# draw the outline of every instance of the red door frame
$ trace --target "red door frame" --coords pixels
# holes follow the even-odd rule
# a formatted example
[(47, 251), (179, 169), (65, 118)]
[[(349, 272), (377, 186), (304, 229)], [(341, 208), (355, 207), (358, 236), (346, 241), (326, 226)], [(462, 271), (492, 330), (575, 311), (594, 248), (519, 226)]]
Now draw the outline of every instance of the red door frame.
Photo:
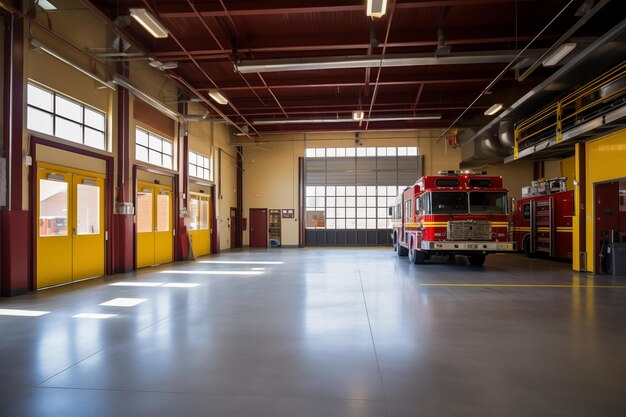
[[(610, 181), (598, 183), (594, 183), (594, 273), (601, 273), (600, 256), (601, 242), (603, 239), (600, 233), (605, 230), (620, 229), (620, 225), (619, 198), (619, 193), (620, 179), (616, 179)], [(601, 213), (602, 209), (611, 209), (611, 218), (607, 220), (605, 213)], [(608, 223), (601, 227), (599, 223)]]
[[(250, 247), (267, 247), (268, 243), (268, 222), (267, 218), (268, 210), (267, 208), (250, 208), (249, 212), (250, 214), (250, 220), (249, 224), (250, 230)], [(253, 243), (253, 232), (256, 228), (255, 236), (260, 239), (254, 239), (255, 246)], [(263, 225), (255, 224), (263, 218)], [(264, 231), (263, 232), (263, 238), (261, 241), (260, 230)], [(259, 244), (264, 240), (264, 244)]]

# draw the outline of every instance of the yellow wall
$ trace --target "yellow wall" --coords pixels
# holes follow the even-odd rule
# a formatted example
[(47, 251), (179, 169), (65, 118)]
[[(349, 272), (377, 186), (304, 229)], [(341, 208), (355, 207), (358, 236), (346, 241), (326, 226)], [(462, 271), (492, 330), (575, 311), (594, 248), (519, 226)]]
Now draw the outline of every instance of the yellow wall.
[(622, 131), (612, 134), (600, 139), (589, 142), (585, 144), (586, 152), (586, 206), (587, 210), (585, 219), (586, 235), (587, 270), (592, 272), (595, 268), (594, 221), (595, 215), (594, 210), (595, 206), (594, 183), (604, 182), (611, 180), (626, 178), (626, 129)]

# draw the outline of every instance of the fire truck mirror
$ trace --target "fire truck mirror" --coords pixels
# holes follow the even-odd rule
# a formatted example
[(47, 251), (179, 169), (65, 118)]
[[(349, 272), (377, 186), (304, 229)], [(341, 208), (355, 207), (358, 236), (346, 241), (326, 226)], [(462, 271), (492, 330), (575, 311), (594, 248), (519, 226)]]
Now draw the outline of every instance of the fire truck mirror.
[(389, 207), (388, 210), (388, 215), (391, 216), (393, 215), (393, 207)]

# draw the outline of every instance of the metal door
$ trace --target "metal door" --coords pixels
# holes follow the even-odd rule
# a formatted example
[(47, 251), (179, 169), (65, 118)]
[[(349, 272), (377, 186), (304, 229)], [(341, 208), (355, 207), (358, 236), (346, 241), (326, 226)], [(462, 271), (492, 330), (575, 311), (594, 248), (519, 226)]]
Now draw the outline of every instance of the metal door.
[(250, 208), (250, 247), (267, 247), (267, 209), (254, 209)]
[(608, 243), (609, 237), (609, 231), (614, 230), (619, 230), (619, 182), (609, 182), (611, 183), (594, 184), (594, 189), (595, 205), (594, 214), (595, 220), (594, 224), (595, 244), (595, 273), (602, 272), (601, 263), (601, 250), (603, 246), (603, 242)]

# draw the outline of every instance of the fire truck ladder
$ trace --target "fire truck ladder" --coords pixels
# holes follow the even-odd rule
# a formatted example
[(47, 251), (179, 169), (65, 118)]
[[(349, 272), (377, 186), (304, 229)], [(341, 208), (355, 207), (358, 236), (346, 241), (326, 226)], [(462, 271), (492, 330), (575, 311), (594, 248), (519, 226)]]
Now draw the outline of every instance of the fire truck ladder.
[(552, 256), (553, 256), (553, 225), (554, 221), (553, 216), (553, 199), (552, 197), (545, 201), (531, 201), (531, 226), (530, 249), (531, 253), (540, 252), (545, 252)]

